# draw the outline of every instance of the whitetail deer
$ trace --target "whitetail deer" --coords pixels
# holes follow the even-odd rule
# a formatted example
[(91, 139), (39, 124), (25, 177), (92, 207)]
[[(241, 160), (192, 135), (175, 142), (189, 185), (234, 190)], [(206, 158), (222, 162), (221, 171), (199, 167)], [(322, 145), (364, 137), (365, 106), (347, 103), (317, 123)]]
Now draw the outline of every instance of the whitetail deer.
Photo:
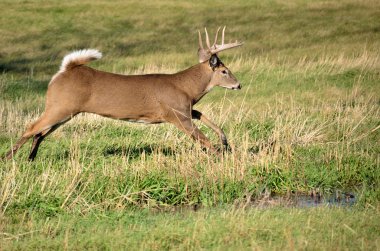
[(64, 57), (61, 67), (59, 72), (53, 76), (47, 90), (45, 110), (42, 116), (29, 126), (22, 136), (5, 157), (9, 160), (27, 140), (34, 137), (29, 160), (33, 160), (43, 139), (63, 124), (78, 114), (84, 112), (92, 113), (107, 117), (134, 122), (153, 123), (170, 122), (194, 139), (200, 142), (202, 146), (216, 153), (216, 150), (204, 134), (192, 123), (192, 119), (198, 119), (215, 131), (219, 136), (224, 146), (228, 146), (227, 140), (223, 131), (200, 112), (192, 109), (194, 105), (208, 92), (215, 86), (219, 86), (235, 90), (240, 89), (241, 85), (230, 71), (218, 58), (217, 53), (243, 44), (237, 42), (225, 44), (224, 39), (225, 26), (222, 33), (222, 44), (216, 44), (220, 27), (215, 36), (215, 41), (211, 47), (206, 27), (205, 31), (207, 48), (203, 47), (201, 35), (199, 31), (199, 44), (198, 55), (200, 63), (183, 71), (173, 74), (123, 75), (100, 71), (84, 66), (88, 62), (101, 58), (101, 53), (93, 49), (76, 51)]

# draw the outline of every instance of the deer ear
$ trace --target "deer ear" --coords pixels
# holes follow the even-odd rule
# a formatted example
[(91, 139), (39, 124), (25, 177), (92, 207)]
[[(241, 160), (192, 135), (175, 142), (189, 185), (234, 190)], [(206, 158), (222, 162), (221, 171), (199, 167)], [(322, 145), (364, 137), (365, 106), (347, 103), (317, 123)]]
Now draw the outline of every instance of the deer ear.
[(214, 54), (213, 54), (210, 59), (209, 61), (210, 67), (214, 69), (215, 68), (218, 66), (218, 60), (219, 62), (218, 57)]

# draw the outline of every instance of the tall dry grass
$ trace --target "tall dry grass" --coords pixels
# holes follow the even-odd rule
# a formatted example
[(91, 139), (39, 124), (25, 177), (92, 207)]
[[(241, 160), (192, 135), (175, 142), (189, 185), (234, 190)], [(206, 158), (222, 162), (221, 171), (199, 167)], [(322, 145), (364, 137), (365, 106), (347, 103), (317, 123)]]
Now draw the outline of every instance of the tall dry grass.
[[(242, 72), (244, 79), (249, 81), (239, 94), (219, 90), (199, 105), (199, 109), (224, 128), (231, 146), (231, 151), (225, 153), (221, 159), (204, 151), (196, 144), (170, 125), (143, 126), (104, 118), (90, 114), (79, 115), (55, 132), (44, 144), (36, 163), (25, 162), (26, 149), (12, 161), (2, 163), (0, 208), (4, 214), (10, 206), (25, 203), (38, 194), (37, 198), (53, 198), (55, 210), (73, 210), (77, 208), (84, 212), (96, 209), (114, 208), (119, 209), (133, 205), (153, 207), (168, 204), (212, 204), (236, 199), (247, 194), (257, 196), (266, 186), (277, 192), (293, 190), (306, 191), (311, 188), (307, 183), (295, 180), (294, 168), (305, 171), (308, 167), (302, 167), (300, 149), (323, 149), (317, 160), (307, 159), (304, 164), (311, 165), (318, 163), (335, 163), (331, 168), (336, 172), (357, 168), (346, 164), (346, 156), (362, 157), (370, 165), (380, 165), (375, 153), (378, 146), (373, 137), (378, 137), (379, 126), (376, 121), (379, 116), (378, 94), (367, 89), (363, 82), (369, 79), (366, 72), (379, 68), (378, 57), (373, 58), (364, 53), (354, 58), (342, 57), (334, 58), (323, 56), (315, 60), (301, 59), (295, 64), (286, 63), (286, 59), (281, 62), (272, 62), (265, 58), (247, 59), (238, 57), (229, 65), (237, 72)], [(16, 101), (2, 100), (0, 115), (2, 122), (1, 129), (13, 138), (22, 134), (26, 124), (40, 116), (41, 109), (25, 112), (29, 100)], [(308, 81), (309, 76), (316, 76), (314, 81), (321, 83), (305, 91), (294, 89), (288, 93), (281, 90), (260, 96), (260, 88), (266, 83), (283, 79), (290, 85)], [(329, 86), (329, 76), (338, 76), (338, 81), (345, 81), (345, 73), (352, 68), (357, 71), (351, 87), (343, 88)], [(148, 65), (129, 73), (138, 74), (157, 72), (174, 72), (179, 69)], [(217, 145), (218, 140), (215, 134), (200, 123), (195, 122)], [(271, 184), (265, 184), (269, 175), (277, 179)], [(159, 195), (168, 196), (172, 193), (174, 199), (168, 201)], [(43, 97), (39, 95), (34, 102), (43, 102)]]

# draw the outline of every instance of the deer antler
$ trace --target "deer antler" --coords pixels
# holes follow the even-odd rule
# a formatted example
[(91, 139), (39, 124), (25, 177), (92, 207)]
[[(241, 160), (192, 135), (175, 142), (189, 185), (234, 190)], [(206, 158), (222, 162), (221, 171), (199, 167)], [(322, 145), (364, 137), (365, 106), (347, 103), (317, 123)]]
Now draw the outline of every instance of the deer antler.
[(206, 27), (205, 29), (206, 41), (207, 49), (204, 49), (203, 46), (201, 35), (200, 31), (198, 31), (199, 35), (199, 47), (198, 51), (199, 61), (203, 62), (209, 59), (212, 55), (222, 51), (236, 47), (243, 45), (243, 43), (237, 41), (233, 43), (224, 44), (225, 31), (226, 27), (227, 26), (224, 26), (222, 32), (222, 42), (220, 45), (215, 43), (217, 43), (218, 35), (220, 28), (220, 26), (218, 29), (216, 33), (214, 42), (212, 46), (210, 46), (210, 43), (208, 33)]

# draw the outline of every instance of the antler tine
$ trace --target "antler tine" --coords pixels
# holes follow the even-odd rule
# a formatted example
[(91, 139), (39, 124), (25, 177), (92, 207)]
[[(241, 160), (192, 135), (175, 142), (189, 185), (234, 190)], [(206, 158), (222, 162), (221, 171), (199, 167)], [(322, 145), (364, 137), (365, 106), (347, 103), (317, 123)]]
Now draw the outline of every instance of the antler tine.
[(222, 44), (221, 44), (223, 47), (224, 43), (224, 38), (226, 26), (225, 25), (222, 31)]
[(233, 48), (243, 45), (243, 43), (235, 42), (236, 43), (231, 43), (225, 44), (221, 46), (214, 48), (216, 49), (211, 50), (211, 53), (214, 54), (215, 54), (222, 51)]
[(217, 42), (218, 34), (221, 27), (218, 27), (215, 37), (214, 43), (212, 47), (216, 47), (215, 46)]
[(210, 59), (211, 55), (218, 53), (222, 51), (234, 48), (243, 45), (243, 43), (238, 41), (231, 43), (226, 43), (224, 42), (225, 36), (225, 32), (226, 26), (224, 26), (222, 32), (222, 42), (221, 44), (217, 44), (218, 35), (221, 28), (221, 27), (218, 28), (216, 33), (214, 42), (212, 46), (210, 48), (210, 41), (206, 26), (204, 29), (205, 29), (206, 43), (207, 47), (205, 50), (203, 47), (201, 32), (198, 29), (199, 43), (199, 47), (198, 53), (199, 61), (202, 62), (206, 61), (206, 60)]
[(209, 38), (208, 33), (206, 27), (205, 27), (206, 41), (207, 46), (209, 50), (211, 50)]
[(199, 44), (199, 48), (202, 49), (203, 49), (203, 44), (201, 34), (202, 33), (198, 30)]

